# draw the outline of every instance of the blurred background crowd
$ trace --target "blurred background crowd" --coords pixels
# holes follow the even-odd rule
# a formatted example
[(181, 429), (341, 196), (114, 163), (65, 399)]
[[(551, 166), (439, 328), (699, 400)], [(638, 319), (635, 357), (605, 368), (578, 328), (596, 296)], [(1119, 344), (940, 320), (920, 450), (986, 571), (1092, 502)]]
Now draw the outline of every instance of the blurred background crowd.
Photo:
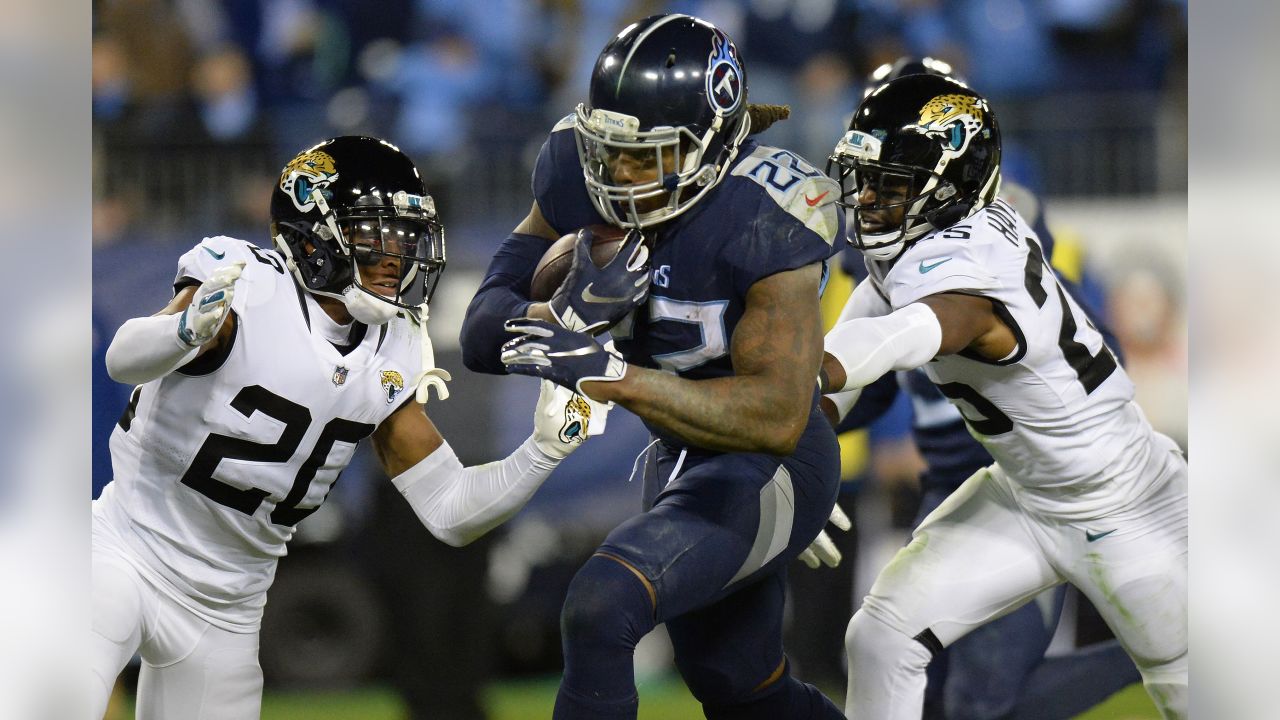
[[(875, 67), (905, 54), (941, 57), (994, 104), (1005, 138), (1006, 173), (1040, 195), (1059, 245), (1059, 270), (1089, 279), (1121, 344), (1142, 405), (1156, 427), (1186, 445), (1186, 321), (1184, 305), (1187, 141), (1185, 0), (261, 0), (95, 0), (93, 7), (94, 487), (111, 479), (106, 441), (130, 391), (107, 378), (100, 354), (124, 319), (157, 311), (169, 300), (176, 257), (205, 236), (227, 234), (268, 246), (268, 197), (281, 167), (297, 151), (329, 136), (360, 133), (388, 137), (415, 160), (444, 217), (449, 265), (431, 312), (438, 362), (454, 374), (453, 397), (428, 409), (465, 463), (483, 462), (507, 452), (527, 434), (537, 384), (525, 378), (480, 377), (463, 370), (457, 351), (457, 328), (493, 250), (529, 209), (531, 165), (549, 128), (583, 100), (594, 56), (630, 20), (660, 12), (685, 11), (711, 20), (732, 35), (745, 57), (751, 101), (791, 104), (793, 115), (761, 135), (762, 141), (797, 151), (820, 167), (863, 93), (865, 78)], [(606, 531), (639, 509), (639, 483), (628, 480), (633, 460), (648, 441), (639, 423), (620, 409), (611, 415), (609, 433), (569, 459), (514, 522), (460, 552), (432, 540), (368, 460), (349, 468), (326, 505), (303, 523), (271, 593), (263, 633), (262, 662), (269, 687), (391, 682), (402, 687), (409, 707), (432, 702), (433, 718), (482, 717), (473, 689), (484, 678), (559, 671), (558, 612), (569, 577)], [(841, 635), (851, 606), (890, 551), (902, 542), (920, 462), (909, 442), (910, 407), (905, 402), (870, 430), (844, 438), (847, 491), (842, 504), (857, 517), (861, 550), (838, 573), (844, 605), (831, 609), (833, 631), (794, 641), (798, 672), (822, 683), (839, 683)], [(639, 672), (668, 671), (659, 642), (642, 647)], [(839, 309), (848, 278), (831, 286), (829, 304)]]

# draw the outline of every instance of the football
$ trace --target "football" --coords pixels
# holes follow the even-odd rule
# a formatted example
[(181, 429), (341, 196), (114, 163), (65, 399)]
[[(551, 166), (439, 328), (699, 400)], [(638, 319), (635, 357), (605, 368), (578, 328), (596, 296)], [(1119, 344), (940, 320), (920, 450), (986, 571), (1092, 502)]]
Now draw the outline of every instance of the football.
[(574, 248), (580, 233), (588, 233), (591, 237), (591, 257), (597, 267), (602, 267), (614, 258), (627, 234), (626, 230), (610, 225), (598, 224), (589, 226), (563, 236), (554, 242), (546, 251), (535, 268), (530, 287), (530, 299), (536, 302), (544, 302), (550, 299), (565, 278), (572, 265)]

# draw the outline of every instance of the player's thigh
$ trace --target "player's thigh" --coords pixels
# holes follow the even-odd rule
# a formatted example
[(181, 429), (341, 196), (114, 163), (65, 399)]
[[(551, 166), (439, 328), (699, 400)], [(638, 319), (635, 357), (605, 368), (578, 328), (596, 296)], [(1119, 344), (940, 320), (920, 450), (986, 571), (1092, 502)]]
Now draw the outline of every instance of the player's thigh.
[(213, 626), (175, 603), (163, 607), (157, 623), (159, 637), (144, 648), (138, 691), (138, 720), (159, 720), (173, 718), (189, 718), (203, 720), (255, 720), (259, 717), (263, 680), (258, 658), (259, 633), (235, 633)]
[(913, 637), (928, 629), (945, 645), (949, 645), (969, 631), (1020, 606), (1044, 590), (1062, 581), (1030, 531), (1030, 520), (1018, 507), (1006, 482), (984, 468), (970, 478), (920, 524), (908, 545), (899, 551), (878, 576), (862, 606), (866, 611), (900, 632)]
[(1173, 465), (1169, 481), (1137, 507), (1078, 527), (1063, 527), (1060, 539), (1071, 556), (1062, 563), (1070, 580), (1088, 597), (1140, 667), (1163, 663), (1181, 656), (1188, 648), (1187, 612), (1188, 513), (1186, 465)]
[(144, 614), (154, 592), (131, 565), (112, 549), (96, 545), (93, 549), (91, 568), (91, 633), (89, 647), (89, 665), (95, 677), (94, 700), (105, 709), (106, 699), (119, 674), (141, 645), (144, 632)]
[(754, 455), (726, 454), (702, 461), (684, 472), (666, 487), (651, 509), (614, 529), (601, 547), (601, 551), (623, 559), (649, 580), (657, 596), (657, 617), (660, 622), (707, 606), (745, 586), (777, 572), (808, 546), (827, 519), (838, 488), (838, 477), (819, 478), (808, 469)]

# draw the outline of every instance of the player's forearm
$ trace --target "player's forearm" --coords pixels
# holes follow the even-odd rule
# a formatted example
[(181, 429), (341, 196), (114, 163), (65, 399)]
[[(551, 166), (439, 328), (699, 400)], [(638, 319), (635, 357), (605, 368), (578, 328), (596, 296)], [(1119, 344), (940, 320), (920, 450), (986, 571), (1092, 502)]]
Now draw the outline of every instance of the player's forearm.
[(838, 324), (826, 335), (822, 371), (824, 393), (842, 392), (869, 385), (891, 370), (906, 370), (920, 367), (938, 354), (943, 338), (942, 328), (931, 307), (921, 303), (913, 303), (901, 309), (883, 317), (858, 317)]
[(448, 444), (443, 444), (417, 465), (394, 478), (393, 482), (431, 533), (448, 544), (459, 547), (474, 541), (516, 514), (528, 501), (560, 462), (541, 452), (531, 437), (502, 461), (464, 468)]
[(512, 337), (503, 327), (507, 320), (525, 316), (542, 303), (532, 303), (527, 294), (533, 271), (550, 242), (539, 236), (515, 233), (505, 240), (491, 262), (485, 278), (467, 310), (460, 336), (463, 363), (471, 371), (505, 375), (506, 369), (499, 358), (501, 346)]
[(183, 342), (178, 335), (180, 316), (171, 314), (129, 319), (123, 324), (117, 332), (106, 352), (105, 362), (109, 375), (118, 382), (135, 385), (145, 383), (168, 374), (193, 359), (199, 353), (199, 347), (192, 347)]
[(587, 382), (583, 387), (593, 399), (614, 401), (646, 420), (667, 430), (695, 446), (720, 451), (763, 452), (786, 456), (793, 451), (807, 424), (813, 386), (799, 387), (771, 376), (735, 376), (691, 381), (670, 373), (630, 366), (624, 378), (615, 382)]

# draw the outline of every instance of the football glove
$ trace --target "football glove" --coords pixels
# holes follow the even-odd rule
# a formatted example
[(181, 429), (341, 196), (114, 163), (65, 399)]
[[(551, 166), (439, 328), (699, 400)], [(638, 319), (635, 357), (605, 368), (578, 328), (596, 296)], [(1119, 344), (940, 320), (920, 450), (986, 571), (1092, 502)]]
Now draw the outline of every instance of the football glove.
[(504, 344), (500, 357), (510, 372), (540, 377), (585, 396), (580, 384), (585, 381), (618, 381), (626, 375), (627, 363), (612, 347), (612, 342), (604, 347), (587, 333), (568, 330), (550, 322), (529, 318), (508, 320), (505, 325), (506, 331), (521, 334)]
[[(811, 545), (799, 554), (799, 559), (812, 569), (817, 569), (823, 564), (833, 568), (837, 566), (843, 557), (826, 531), (822, 530)], [(837, 503), (833, 508), (828, 521), (842, 531), (849, 531), (852, 523)]]
[(599, 403), (546, 380), (541, 380), (539, 397), (534, 416), (534, 440), (539, 450), (548, 456), (561, 461), (588, 438), (602, 433), (611, 403)]
[(548, 302), (548, 308), (563, 328), (597, 334), (623, 318), (646, 299), (651, 277), (648, 261), (649, 252), (643, 235), (637, 229), (628, 232), (613, 259), (602, 268), (597, 267), (591, 257), (592, 232), (584, 230), (578, 233), (573, 255), (573, 262), (564, 280)]
[(245, 266), (244, 260), (218, 268), (197, 289), (190, 304), (180, 316), (177, 334), (180, 340), (189, 347), (200, 347), (214, 338), (223, 324), (230, 310), (235, 291), (235, 284)]

